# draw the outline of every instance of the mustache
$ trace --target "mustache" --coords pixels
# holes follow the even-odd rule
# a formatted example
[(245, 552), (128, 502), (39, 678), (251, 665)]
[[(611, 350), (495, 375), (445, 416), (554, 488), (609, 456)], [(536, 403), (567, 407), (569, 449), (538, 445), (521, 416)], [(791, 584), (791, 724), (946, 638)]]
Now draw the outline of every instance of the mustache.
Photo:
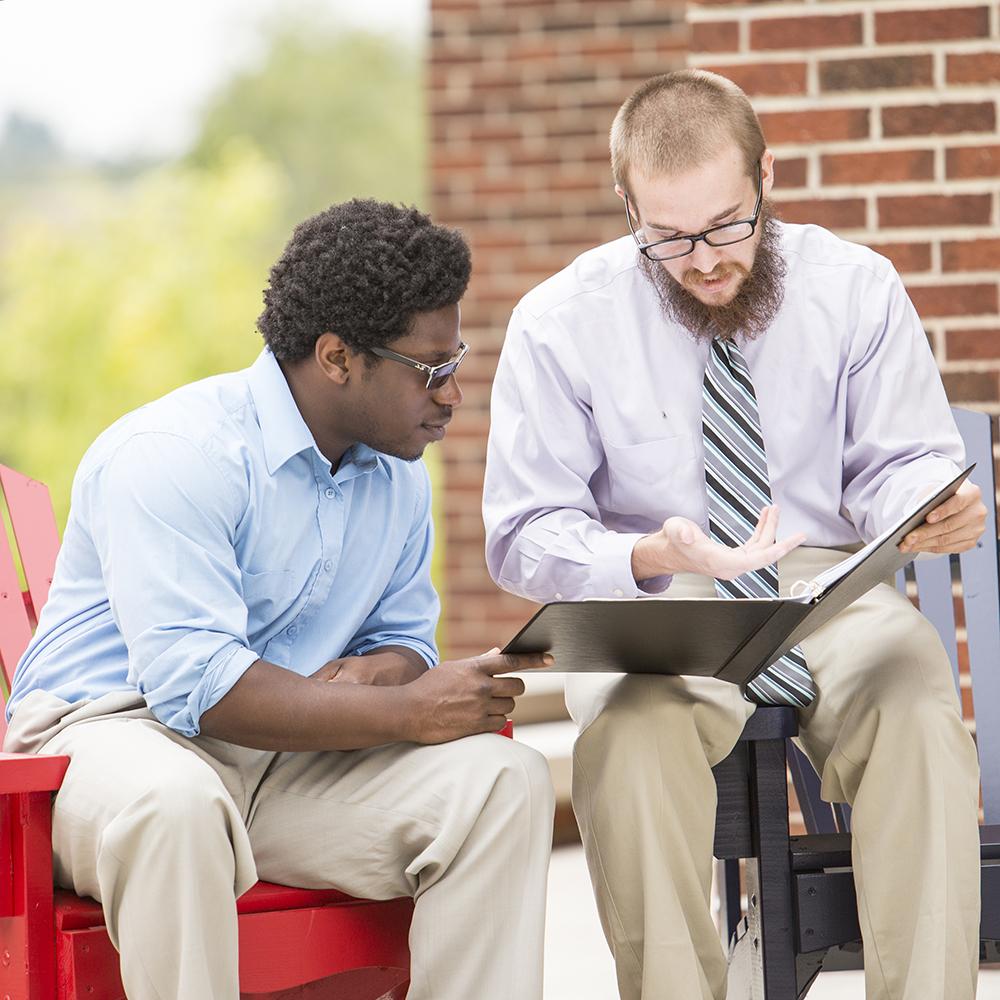
[[(655, 291), (666, 319), (681, 326), (696, 340), (731, 339), (738, 334), (749, 340), (760, 336), (770, 327), (782, 304), (784, 295), (785, 262), (780, 252), (780, 231), (777, 223), (778, 217), (771, 203), (765, 199), (758, 224), (761, 233), (753, 263), (749, 270), (734, 261), (721, 263), (710, 275), (702, 274), (693, 268), (686, 269), (679, 281), (659, 264), (639, 255), (640, 269)], [(743, 280), (733, 299), (723, 305), (706, 305), (689, 290), (703, 285), (705, 281), (730, 272)]]

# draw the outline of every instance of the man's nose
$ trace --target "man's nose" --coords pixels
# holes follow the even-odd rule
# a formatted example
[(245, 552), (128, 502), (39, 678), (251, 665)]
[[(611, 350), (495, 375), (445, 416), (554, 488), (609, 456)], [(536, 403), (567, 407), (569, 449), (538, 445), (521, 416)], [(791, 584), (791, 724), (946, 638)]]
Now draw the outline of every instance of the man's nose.
[(703, 240), (699, 240), (695, 245), (695, 247), (689, 258), (691, 266), (705, 274), (712, 273), (722, 256), (722, 249), (713, 247)]
[(460, 406), (465, 396), (460, 388), (456, 375), (451, 375), (444, 383), (441, 387), (433, 391), (432, 396), (435, 401), (440, 405), (454, 407)]

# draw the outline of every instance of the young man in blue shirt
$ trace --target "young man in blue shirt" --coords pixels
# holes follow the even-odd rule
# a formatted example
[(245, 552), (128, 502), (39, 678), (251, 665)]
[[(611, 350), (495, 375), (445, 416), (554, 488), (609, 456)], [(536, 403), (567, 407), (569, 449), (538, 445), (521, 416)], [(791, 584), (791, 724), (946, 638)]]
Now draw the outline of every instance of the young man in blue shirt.
[[(438, 664), (433, 635), (440, 606), (430, 581), (432, 538), (430, 483), (420, 457), (427, 444), (441, 438), (462, 395), (454, 375), (467, 349), (460, 339), (459, 304), (471, 271), (463, 238), (413, 209), (353, 200), (301, 223), (272, 272), (259, 325), (267, 347), (251, 368), (188, 385), (124, 417), (100, 436), (81, 461), (49, 602), (13, 681), (7, 749), (69, 754), (72, 760), (52, 813), (57, 882), (101, 901), (130, 1000), (238, 1000), (236, 898), (259, 879), (305, 887), (334, 887), (369, 899), (413, 895), (411, 999), (541, 997), (541, 950), (552, 797), (545, 760), (528, 748), (496, 736), (524, 683), (503, 673), (541, 664), (541, 657), (484, 656)], [(477, 932), (485, 905), (508, 916)]]

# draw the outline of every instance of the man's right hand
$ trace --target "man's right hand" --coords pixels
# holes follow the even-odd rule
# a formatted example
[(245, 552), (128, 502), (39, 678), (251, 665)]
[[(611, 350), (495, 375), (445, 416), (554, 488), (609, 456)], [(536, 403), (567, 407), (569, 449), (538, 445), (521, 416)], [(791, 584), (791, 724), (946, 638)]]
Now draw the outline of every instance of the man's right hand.
[(776, 562), (807, 539), (802, 532), (777, 543), (776, 538), (779, 514), (778, 506), (773, 505), (764, 508), (751, 538), (741, 546), (731, 547), (716, 542), (709, 538), (695, 522), (679, 516), (667, 519), (660, 530), (644, 537), (637, 542), (632, 551), (632, 571), (637, 582), (668, 574), (692, 573), (719, 579), (732, 579), (742, 574)]
[(524, 681), (519, 678), (501, 676), (510, 672), (549, 666), (555, 661), (549, 653), (514, 655), (493, 650), (485, 654), (461, 660), (443, 662), (399, 690), (407, 696), (408, 711), (406, 740), (419, 743), (440, 743), (480, 733), (497, 732), (506, 724), (507, 716), (514, 708), (514, 699), (525, 691)]

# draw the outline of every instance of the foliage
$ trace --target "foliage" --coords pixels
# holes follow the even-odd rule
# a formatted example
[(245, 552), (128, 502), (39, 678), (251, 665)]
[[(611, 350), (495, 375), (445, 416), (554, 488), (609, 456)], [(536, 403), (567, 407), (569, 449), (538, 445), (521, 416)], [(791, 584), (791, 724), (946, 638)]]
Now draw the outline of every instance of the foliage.
[(423, 201), (424, 112), (418, 51), (387, 37), (357, 30), (345, 31), (319, 20), (304, 20), (301, 15), (274, 26), (262, 64), (244, 71), (226, 84), (209, 103), (191, 158), (198, 164), (213, 164), (233, 135), (246, 136), (286, 173), (291, 194), (288, 221), (294, 223), (336, 202), (360, 195), (414, 204)]
[(285, 191), (280, 173), (248, 145), (234, 144), (220, 154), (219, 165), (211, 170), (173, 166), (151, 171), (122, 189), (93, 180), (61, 194), (73, 212), (47, 216), (36, 213), (11, 223), (0, 246), (0, 333), (5, 357), (0, 372), (0, 460), (50, 484), (60, 521), (64, 521), (73, 472), (84, 450), (102, 429), (123, 413), (187, 381), (250, 364), (262, 344), (254, 328), (269, 265), (281, 248), (276, 223), (284, 207)]

